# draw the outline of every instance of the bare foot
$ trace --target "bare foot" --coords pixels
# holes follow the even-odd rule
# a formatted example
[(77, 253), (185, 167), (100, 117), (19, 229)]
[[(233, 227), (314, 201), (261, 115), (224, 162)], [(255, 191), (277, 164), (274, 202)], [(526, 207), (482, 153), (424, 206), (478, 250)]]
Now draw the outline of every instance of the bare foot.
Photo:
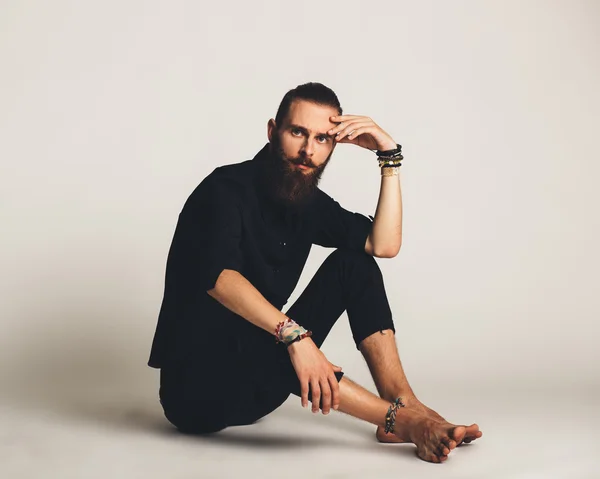
[[(407, 408), (414, 410), (432, 420), (448, 427), (455, 427), (457, 426), (447, 421), (436, 412), (423, 404), (415, 398), (403, 400)], [(482, 436), (482, 433), (476, 423), (469, 426), (465, 426), (466, 432), (463, 439), (456, 444), (459, 446), (463, 443), (469, 443)], [(393, 434), (386, 434), (383, 427), (378, 427), (376, 433), (376, 438), (379, 442), (386, 443), (396, 443), (411, 442), (402, 439)]]
[(417, 456), (427, 462), (441, 463), (448, 459), (449, 454), (464, 438), (466, 431), (465, 426), (448, 426), (422, 415), (416, 415), (412, 424), (406, 428), (399, 428), (402, 433), (398, 433), (399, 442), (413, 442), (417, 447)]

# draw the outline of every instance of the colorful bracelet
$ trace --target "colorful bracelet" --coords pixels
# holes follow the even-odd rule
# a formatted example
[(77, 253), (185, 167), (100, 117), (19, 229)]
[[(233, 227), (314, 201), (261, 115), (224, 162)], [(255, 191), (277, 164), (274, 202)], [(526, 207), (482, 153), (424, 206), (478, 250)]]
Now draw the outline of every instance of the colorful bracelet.
[(291, 324), (298, 324), (289, 317), (283, 321), (277, 324), (276, 328), (275, 329), (275, 334), (276, 340), (277, 342), (281, 342), (280, 337), (280, 333), (283, 328)]
[(299, 340), (312, 335), (312, 332), (308, 331), (290, 318), (288, 318), (281, 322), (276, 326), (275, 333), (276, 343), (282, 343), (289, 344), (294, 341)]

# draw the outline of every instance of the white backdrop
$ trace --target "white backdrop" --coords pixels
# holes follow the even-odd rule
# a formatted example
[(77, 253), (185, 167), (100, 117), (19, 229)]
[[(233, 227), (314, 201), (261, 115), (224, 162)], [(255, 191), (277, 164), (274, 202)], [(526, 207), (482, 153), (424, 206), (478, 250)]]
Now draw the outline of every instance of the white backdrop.
[[(600, 355), (598, 344), (600, 237), (599, 149), (592, 135), (600, 129), (599, 3), (592, 1), (517, 1), (257, 2), (127, 1), (81, 2), (63, 1), (1, 1), (0, 6), (0, 372), (4, 395), (47, 404), (68, 394), (116, 395), (156, 403), (158, 373), (145, 366), (162, 297), (166, 257), (179, 211), (195, 186), (217, 166), (249, 159), (266, 143), (266, 126), (287, 90), (307, 81), (320, 81), (336, 90), (346, 114), (370, 115), (404, 147), (402, 175), (404, 226), (402, 251), (395, 259), (379, 259), (395, 317), (401, 356), (416, 393), (451, 387), (465, 393), (569, 389), (585, 395), (598, 386)], [(371, 153), (351, 145), (339, 145), (320, 186), (350, 210), (374, 215), (379, 187), (378, 169)], [(348, 376), (374, 390), (361, 355), (355, 350), (344, 315), (323, 347), (331, 361), (343, 366)], [(290, 305), (330, 251), (315, 247)]]

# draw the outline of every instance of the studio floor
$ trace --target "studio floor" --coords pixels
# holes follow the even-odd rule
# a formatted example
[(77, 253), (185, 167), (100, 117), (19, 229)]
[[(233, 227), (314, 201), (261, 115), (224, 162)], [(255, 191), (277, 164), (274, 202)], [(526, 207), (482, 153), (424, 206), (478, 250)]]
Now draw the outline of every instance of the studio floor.
[(337, 412), (328, 416), (314, 415), (300, 407), (298, 398), (291, 396), (283, 406), (254, 425), (235, 427), (207, 437), (193, 437), (180, 434), (165, 419), (159, 404), (147, 391), (122, 389), (117, 398), (106, 389), (94, 390), (78, 391), (57, 390), (52, 396), (3, 395), (0, 404), (0, 478), (142, 478), (146, 479), (213, 478), (395, 478), (576, 479), (600, 479), (598, 457), (600, 421), (597, 406), (590, 391), (573, 391), (559, 395), (539, 388), (535, 391), (509, 391), (502, 396), (481, 391), (475, 396), (448, 390), (446, 395), (427, 393), (421, 397), (451, 421), (478, 422), (485, 435), (472, 444), (458, 447), (444, 464), (425, 463), (416, 457), (414, 444), (383, 445), (375, 442), (373, 426)]

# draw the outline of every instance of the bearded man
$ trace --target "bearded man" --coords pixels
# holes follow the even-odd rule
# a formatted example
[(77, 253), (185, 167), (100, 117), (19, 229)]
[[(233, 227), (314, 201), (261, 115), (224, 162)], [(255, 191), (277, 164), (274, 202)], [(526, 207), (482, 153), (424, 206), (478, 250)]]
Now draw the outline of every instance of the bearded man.
[[(343, 114), (337, 95), (321, 83), (306, 83), (286, 93), (275, 116), (267, 125), (268, 142), (252, 159), (215, 168), (192, 192), (180, 213), (167, 261), (164, 295), (148, 366), (161, 369), (159, 396), (166, 418), (184, 434), (209, 434), (231, 426), (252, 424), (277, 408), (292, 394), (301, 398), (302, 406), (327, 415), (332, 408), (377, 425), (375, 436), (380, 442), (413, 442), (420, 458), (426, 461), (442, 463), (456, 446), (482, 437), (477, 425), (453, 425), (418, 400), (405, 376), (396, 346), (395, 328), (380, 269), (374, 258), (393, 258), (399, 253), (402, 239), (402, 206), (399, 170), (402, 158), (401, 147), (369, 117)], [(317, 186), (338, 142), (351, 144), (376, 152), (381, 170), (380, 195), (374, 218), (346, 210)], [(344, 376), (342, 370), (327, 359), (320, 348), (335, 322), (346, 310), (355, 346), (364, 356), (380, 396), (375, 395)], [(334, 248), (295, 303), (282, 312), (299, 279), (313, 244)]]

